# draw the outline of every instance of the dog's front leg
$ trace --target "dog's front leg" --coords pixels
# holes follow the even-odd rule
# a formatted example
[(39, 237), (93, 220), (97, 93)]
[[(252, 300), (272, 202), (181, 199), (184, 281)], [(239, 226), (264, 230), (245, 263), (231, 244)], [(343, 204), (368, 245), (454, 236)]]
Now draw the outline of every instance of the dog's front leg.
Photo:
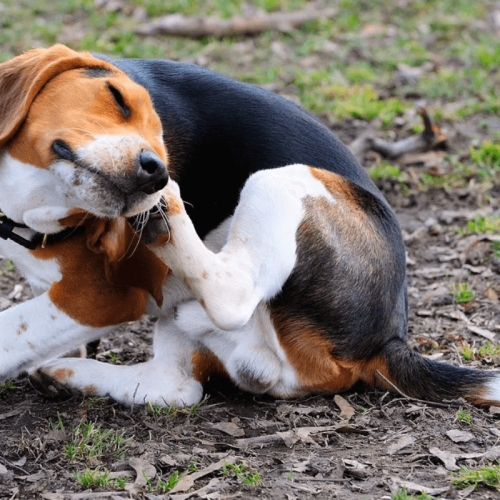
[(89, 359), (71, 358), (56, 359), (40, 367), (34, 375), (41, 380), (46, 378), (70, 391), (90, 396), (108, 396), (126, 405), (149, 403), (162, 406), (169, 405), (180, 407), (198, 403), (203, 396), (202, 377), (195, 378), (197, 373), (204, 372), (196, 342), (192, 341), (186, 334), (177, 328), (172, 318), (160, 317), (157, 323), (154, 341), (154, 357), (149, 361), (134, 365), (121, 366)]
[(105, 327), (99, 328), (86, 326), (79, 323), (55, 306), (46, 292), (31, 300), (3, 311), (0, 315), (0, 381), (14, 377), (22, 372), (31, 370), (49, 360), (62, 355), (79, 345), (99, 338), (109, 332), (114, 327)]

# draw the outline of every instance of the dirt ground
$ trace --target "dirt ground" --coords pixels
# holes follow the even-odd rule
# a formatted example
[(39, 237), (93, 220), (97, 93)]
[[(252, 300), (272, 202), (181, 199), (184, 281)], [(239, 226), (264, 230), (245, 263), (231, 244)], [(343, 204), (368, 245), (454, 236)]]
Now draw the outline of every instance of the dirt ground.
[[(475, 408), (460, 400), (439, 406), (405, 399), (400, 395), (357, 387), (343, 396), (356, 411), (349, 421), (343, 420), (333, 397), (320, 395), (286, 402), (243, 393), (222, 380), (213, 380), (207, 388), (207, 399), (197, 411), (160, 414), (150, 407), (125, 408), (109, 400), (75, 398), (50, 400), (37, 393), (25, 376), (0, 389), (0, 498), (63, 500), (67, 498), (162, 498), (157, 477), (167, 478), (175, 472), (195, 474), (215, 463), (219, 467), (193, 482), (192, 492), (209, 485), (198, 494), (206, 498), (291, 499), (297, 498), (388, 499), (405, 484), (408, 492), (421, 490), (447, 498), (465, 498), (449, 484), (457, 465), (475, 467), (500, 456), (500, 416), (486, 408)], [(479, 208), (485, 196), (499, 198), (498, 185), (486, 191), (472, 186), (459, 190), (433, 189), (402, 196), (396, 183), (383, 180), (379, 183), (398, 215), (407, 245), (410, 308), (409, 341), (412, 347), (422, 353), (456, 365), (465, 363), (460, 348), (484, 344), (484, 336), (500, 330), (500, 311), (497, 292), (500, 288), (500, 261), (477, 236), (464, 237), (455, 230), (473, 213), (493, 212), (493, 208)], [(153, 318), (128, 325), (100, 344), (97, 359), (126, 363), (140, 362), (149, 356)], [(67, 457), (68, 444), (77, 439), (74, 429), (83, 422), (94, 422), (97, 428), (115, 430), (127, 438), (122, 456), (109, 446), (95, 460), (83, 455), (73, 460)], [(107, 486), (85, 491), (72, 476), (87, 466), (130, 476), (128, 491)], [(0, 304), (3, 308), (30, 297), (29, 289), (18, 273), (2, 260), (4, 272), (0, 277)], [(450, 294), (451, 282), (468, 281), (476, 294), (471, 302), (459, 306)], [(157, 476), (141, 487), (134, 482), (133, 458), (153, 466)], [(500, 365), (500, 357), (486, 356), (466, 364), (488, 369)], [(468, 494), (470, 499), (500, 498), (499, 492), (482, 487)], [(232, 460), (246, 467), (242, 473), (223, 472), (222, 463)], [(455, 442), (446, 434), (454, 429), (470, 433), (463, 442)], [(459, 407), (467, 411), (473, 419), (471, 424), (456, 420)], [(259, 473), (259, 485), (244, 485), (249, 473)], [(171, 498), (189, 498), (180, 493)], [(350, 135), (346, 126), (345, 139)]]

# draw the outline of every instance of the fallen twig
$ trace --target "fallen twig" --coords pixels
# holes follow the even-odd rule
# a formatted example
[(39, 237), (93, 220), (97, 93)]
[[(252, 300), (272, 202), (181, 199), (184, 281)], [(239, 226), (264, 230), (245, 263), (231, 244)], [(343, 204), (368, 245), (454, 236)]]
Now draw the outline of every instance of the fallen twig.
[(407, 395), (382, 374), (379, 370), (375, 370), (375, 373), (395, 391), (399, 394), (405, 399), (421, 403), (445, 408), (449, 408), (451, 406), (455, 406), (452, 404), (448, 404), (430, 401), (422, 400), (417, 398), (411, 397)]
[(205, 36), (223, 36), (241, 34), (254, 35), (268, 30), (288, 32), (301, 26), (306, 22), (320, 18), (327, 18), (335, 16), (338, 10), (334, 8), (325, 8), (323, 9), (309, 9), (287, 13), (278, 12), (269, 14), (263, 11), (247, 16), (238, 16), (225, 20), (215, 17), (186, 17), (181, 14), (163, 16), (154, 22), (148, 23), (138, 28), (135, 32), (142, 35), (176, 35), (197, 38)]
[(412, 154), (426, 152), (445, 141), (446, 137), (437, 124), (433, 124), (427, 112), (424, 108), (419, 108), (418, 112), (422, 118), (424, 129), (421, 133), (409, 137), (392, 143), (383, 139), (375, 137), (369, 133), (362, 136), (351, 143), (350, 149), (359, 160), (365, 152), (371, 150), (379, 153), (385, 157), (394, 158), (407, 154)]

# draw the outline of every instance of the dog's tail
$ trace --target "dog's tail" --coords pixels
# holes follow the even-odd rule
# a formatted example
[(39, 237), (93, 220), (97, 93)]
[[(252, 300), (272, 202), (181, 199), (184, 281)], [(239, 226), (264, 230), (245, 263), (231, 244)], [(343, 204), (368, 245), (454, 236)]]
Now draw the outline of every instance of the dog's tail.
[[(404, 394), (411, 397), (431, 401), (440, 401), (454, 399), (461, 397), (474, 404), (500, 406), (500, 372), (476, 370), (458, 367), (424, 358), (416, 352), (410, 350), (404, 341), (397, 339), (386, 344), (381, 354), (389, 376), (385, 377)], [(379, 384), (389, 389), (395, 390), (381, 375), (375, 374)]]

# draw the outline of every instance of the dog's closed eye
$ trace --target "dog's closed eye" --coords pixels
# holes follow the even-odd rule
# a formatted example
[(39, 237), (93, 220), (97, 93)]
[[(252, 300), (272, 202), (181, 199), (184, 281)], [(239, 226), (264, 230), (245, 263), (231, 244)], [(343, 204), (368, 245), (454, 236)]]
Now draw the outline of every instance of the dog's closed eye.
[(113, 96), (122, 114), (125, 118), (129, 117), (131, 113), (130, 109), (125, 102), (124, 98), (122, 94), (117, 88), (112, 85), (108, 83), (108, 88)]
[(60, 159), (71, 161), (75, 160), (74, 159), (74, 155), (69, 145), (64, 141), (60, 139), (56, 139), (52, 144), (52, 150), (59, 160)]

